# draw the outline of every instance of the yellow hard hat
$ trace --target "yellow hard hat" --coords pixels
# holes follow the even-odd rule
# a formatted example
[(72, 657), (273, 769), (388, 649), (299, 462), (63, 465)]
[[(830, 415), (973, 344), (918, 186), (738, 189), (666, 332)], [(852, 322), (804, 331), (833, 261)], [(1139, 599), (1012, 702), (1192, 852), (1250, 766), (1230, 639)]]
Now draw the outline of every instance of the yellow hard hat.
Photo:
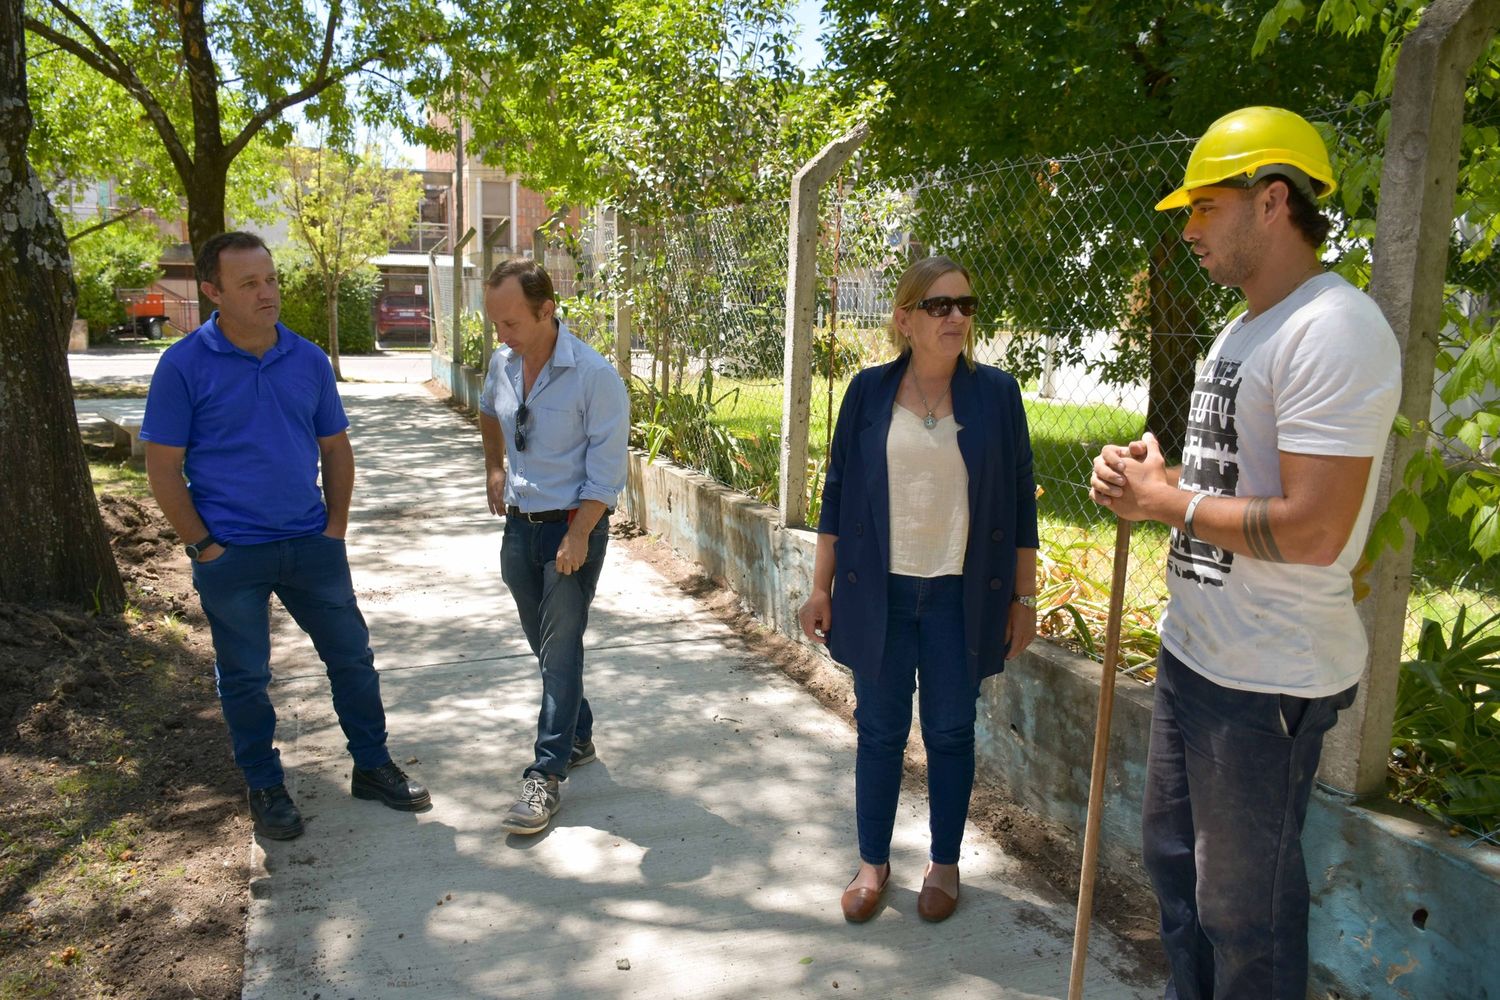
[(1326, 146), (1316, 129), (1301, 116), (1281, 108), (1258, 106), (1239, 109), (1216, 120), (1196, 143), (1188, 161), (1183, 185), (1155, 205), (1157, 211), (1188, 206), (1188, 193), (1197, 188), (1235, 182), (1243, 185), (1269, 176), (1286, 176), (1316, 198), (1333, 193), (1336, 187)]

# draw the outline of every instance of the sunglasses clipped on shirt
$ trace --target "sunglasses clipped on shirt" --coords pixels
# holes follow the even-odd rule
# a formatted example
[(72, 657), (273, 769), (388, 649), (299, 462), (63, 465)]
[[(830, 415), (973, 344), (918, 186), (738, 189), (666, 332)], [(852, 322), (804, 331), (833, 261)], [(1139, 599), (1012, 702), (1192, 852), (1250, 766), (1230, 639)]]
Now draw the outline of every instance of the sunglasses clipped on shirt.
[(521, 403), (516, 410), (515, 419), (516, 423), (515, 436), (515, 447), (518, 452), (524, 452), (526, 448), (526, 434), (524, 427), (530, 416), (530, 412), (527, 404)]
[(972, 295), (959, 297), (947, 296), (936, 296), (925, 298), (916, 303), (915, 308), (925, 311), (934, 318), (940, 318), (948, 316), (951, 311), (956, 307), (962, 316), (969, 317), (974, 315), (978, 307), (978, 298)]

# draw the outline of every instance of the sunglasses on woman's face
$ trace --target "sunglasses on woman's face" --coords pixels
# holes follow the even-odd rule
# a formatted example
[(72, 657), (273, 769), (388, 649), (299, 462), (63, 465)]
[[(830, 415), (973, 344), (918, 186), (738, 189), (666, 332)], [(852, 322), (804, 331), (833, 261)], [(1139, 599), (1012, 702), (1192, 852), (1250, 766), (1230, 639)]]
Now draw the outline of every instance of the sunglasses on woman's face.
[(961, 315), (967, 317), (973, 316), (977, 310), (978, 300), (976, 296), (971, 295), (962, 297), (944, 296), (936, 296), (923, 299), (916, 303), (915, 308), (925, 311), (934, 318), (946, 317), (956, 307)]

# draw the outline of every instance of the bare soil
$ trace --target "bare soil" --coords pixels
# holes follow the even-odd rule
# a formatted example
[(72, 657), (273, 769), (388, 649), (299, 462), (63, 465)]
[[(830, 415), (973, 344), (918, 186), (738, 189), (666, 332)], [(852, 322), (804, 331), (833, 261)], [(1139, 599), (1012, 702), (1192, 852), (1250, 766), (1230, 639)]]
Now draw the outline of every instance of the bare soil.
[(241, 992), (244, 918), (248, 901), (250, 827), (240, 777), (232, 762), (213, 684), (213, 654), (178, 539), (152, 503), (117, 494), (103, 494), (99, 503), (131, 603), (122, 617), (97, 616), (74, 609), (0, 604), (0, 970), (0, 998), (54, 997), (230, 1000)]

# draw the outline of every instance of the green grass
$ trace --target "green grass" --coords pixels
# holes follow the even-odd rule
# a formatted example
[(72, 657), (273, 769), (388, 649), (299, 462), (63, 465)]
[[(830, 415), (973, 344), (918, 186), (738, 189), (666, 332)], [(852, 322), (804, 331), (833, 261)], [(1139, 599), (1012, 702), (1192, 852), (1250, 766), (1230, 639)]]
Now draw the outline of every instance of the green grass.
[[(1025, 403), (1031, 436), (1044, 560), (1050, 552), (1059, 565), (1091, 567), (1107, 563), (1113, 550), (1114, 522), (1087, 498), (1087, 485), (1094, 456), (1102, 445), (1138, 439), (1145, 425), (1142, 414), (1105, 404), (1079, 405), (1032, 399)], [(1431, 528), (1417, 544), (1404, 656), (1413, 654), (1424, 617), (1450, 623), (1461, 605), (1500, 612), (1500, 561), (1478, 562), (1469, 546), (1463, 523), (1449, 515), (1441, 498), (1430, 500)], [(778, 382), (743, 382), (718, 376), (714, 381), (715, 421), (743, 440), (772, 442), (780, 432), (782, 397)], [(1160, 609), (1166, 596), (1164, 568), (1168, 531), (1159, 525), (1137, 525), (1133, 536), (1126, 606)], [(829, 409), (827, 380), (814, 379), (811, 406), (808, 455), (814, 463), (825, 457)], [(834, 382), (832, 412), (836, 414), (848, 382)], [(692, 393), (698, 383), (685, 378), (683, 389)]]
[[(716, 375), (713, 382), (713, 399), (716, 421), (738, 437), (764, 439), (779, 437), (782, 417), (782, 388), (779, 382), (743, 381)], [(814, 380), (809, 422), (809, 451), (818, 456), (825, 455), (829, 424), (828, 415), (828, 384), (826, 380)], [(833, 411), (836, 416), (849, 380), (841, 380), (834, 383)], [(682, 391), (692, 394), (697, 391), (699, 380), (696, 376), (683, 379)]]
[[(1038, 482), (1044, 491), (1039, 501), (1039, 512), (1083, 526), (1098, 517), (1086, 495), (1087, 483), (1093, 458), (1102, 444), (1128, 441), (1139, 437), (1144, 423), (1142, 415), (1108, 405), (1075, 405), (1032, 400), (1025, 403)], [(712, 387), (716, 422), (740, 438), (766, 439), (779, 436), (782, 416), (782, 394), (780, 382), (747, 382), (716, 376)], [(830, 405), (827, 379), (814, 379), (809, 418), (809, 454), (814, 460), (826, 455), (831, 411), (836, 416), (849, 380), (835, 381)], [(684, 378), (682, 390), (691, 393), (697, 390), (697, 377)]]
[(0, 982), (0, 1000), (39, 1000), (56, 996), (60, 984), (44, 981), (40, 971), (24, 971), (7, 974)]
[(118, 462), (90, 461), (90, 472), (96, 493), (105, 492), (121, 493), (137, 499), (148, 499), (151, 495), (149, 485), (142, 463), (137, 459), (128, 459)]
[[(1079, 527), (1086, 527), (1103, 521), (1102, 512), (1087, 496), (1093, 460), (1103, 445), (1124, 443), (1139, 438), (1144, 428), (1143, 415), (1104, 404), (1078, 405), (1031, 400), (1025, 403), (1033, 453), (1034, 477), (1042, 492), (1038, 499), (1038, 517), (1055, 519)], [(1111, 551), (1113, 527), (1110, 521)]]

